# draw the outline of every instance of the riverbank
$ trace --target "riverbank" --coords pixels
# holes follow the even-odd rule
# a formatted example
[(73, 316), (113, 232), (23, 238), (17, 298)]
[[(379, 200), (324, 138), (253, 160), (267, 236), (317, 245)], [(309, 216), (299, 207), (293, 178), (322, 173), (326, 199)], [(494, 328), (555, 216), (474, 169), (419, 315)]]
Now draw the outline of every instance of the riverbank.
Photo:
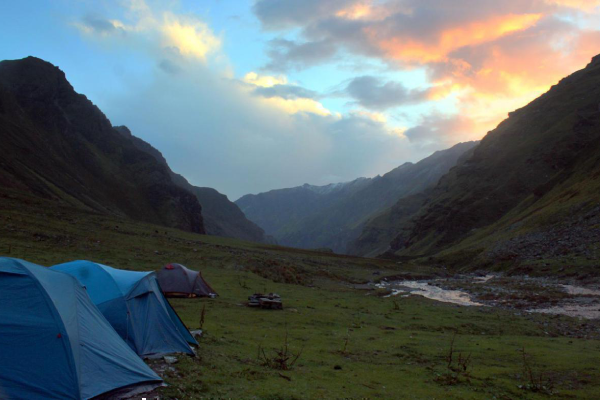
[(577, 282), (559, 280), (555, 279), (524, 276), (504, 276), (500, 274), (487, 274), (485, 275), (459, 275), (448, 278), (441, 278), (425, 280), (389, 280), (385, 278), (371, 286), (377, 289), (387, 291), (383, 296), (400, 296), (419, 295), (433, 300), (465, 306), (480, 306), (497, 308), (509, 311), (515, 315), (527, 318), (529, 314), (536, 313), (571, 317), (577, 320), (582, 320), (580, 324), (562, 324), (557, 320), (554, 324), (560, 328), (561, 334), (570, 337), (591, 338), (600, 339), (600, 287), (593, 285), (583, 286)]

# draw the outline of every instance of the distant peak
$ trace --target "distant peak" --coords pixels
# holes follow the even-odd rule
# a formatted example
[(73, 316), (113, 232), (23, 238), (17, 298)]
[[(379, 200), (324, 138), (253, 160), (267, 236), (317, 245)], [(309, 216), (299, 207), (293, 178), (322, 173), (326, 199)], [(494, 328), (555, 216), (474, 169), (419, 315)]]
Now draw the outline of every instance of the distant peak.
[(18, 66), (26, 66), (30, 68), (32, 67), (39, 68), (44, 68), (48, 70), (53, 69), (51, 70), (59, 71), (64, 76), (63, 71), (58, 67), (49, 62), (34, 56), (29, 56), (22, 59), (8, 60), (1, 61), (0, 64)]
[(38, 62), (47, 63), (45, 64), (50, 64), (50, 63), (40, 58), (33, 56), (30, 55), (22, 59), (23, 60)]
[(37, 97), (42, 97), (60, 90), (74, 91), (67, 79), (64, 72), (58, 67), (49, 62), (33, 56), (30, 56), (22, 59), (12, 60), (5, 60), (0, 62), (0, 79), (4, 84), (14, 88), (19, 92), (25, 91), (33, 94)]

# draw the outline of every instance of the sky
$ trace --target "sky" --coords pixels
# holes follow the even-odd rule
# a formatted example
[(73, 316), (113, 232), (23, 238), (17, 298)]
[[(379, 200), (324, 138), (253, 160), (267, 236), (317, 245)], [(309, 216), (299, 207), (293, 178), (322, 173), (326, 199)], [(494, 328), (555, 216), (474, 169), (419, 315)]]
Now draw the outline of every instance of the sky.
[(59, 66), (77, 91), (84, 94), (103, 111), (115, 126), (123, 125), (161, 151), (174, 171), (183, 174), (193, 185), (213, 187), (234, 200), (243, 195), (309, 183), (320, 185), (380, 175), (408, 161), (414, 162), (462, 141), (479, 140), (512, 112), (541, 95), (562, 78), (583, 67), (600, 51), (600, 0), (162, 0), (23, 0), (0, 2), (0, 59), (17, 59), (32, 55)]

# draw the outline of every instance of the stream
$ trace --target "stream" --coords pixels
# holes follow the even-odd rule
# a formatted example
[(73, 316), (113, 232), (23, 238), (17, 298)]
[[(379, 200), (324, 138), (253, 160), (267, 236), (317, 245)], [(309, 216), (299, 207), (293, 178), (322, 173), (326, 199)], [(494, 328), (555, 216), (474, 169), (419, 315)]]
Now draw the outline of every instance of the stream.
[(495, 275), (461, 277), (457, 279), (422, 281), (383, 281), (374, 285), (376, 288), (391, 290), (390, 294), (384, 297), (419, 295), (433, 300), (465, 306), (490, 306), (519, 309), (532, 313), (542, 313), (562, 315), (587, 319), (600, 319), (600, 289), (566, 284), (558, 284), (539, 278), (519, 277), (495, 279)]
[(433, 300), (467, 306), (484, 306), (484, 304), (473, 301), (468, 293), (458, 290), (449, 290), (433, 285), (432, 285), (425, 281), (397, 281), (393, 282), (384, 282), (376, 285), (376, 287), (381, 288), (388, 289), (393, 292), (385, 297), (397, 296), (401, 294), (407, 296), (411, 294), (419, 295)]
[(600, 290), (594, 289), (571, 285), (562, 284), (561, 286), (565, 292), (573, 296), (573, 300), (568, 301), (563, 304), (556, 306), (527, 310), (531, 312), (538, 312), (550, 314), (568, 315), (569, 316), (590, 319), (600, 319)]

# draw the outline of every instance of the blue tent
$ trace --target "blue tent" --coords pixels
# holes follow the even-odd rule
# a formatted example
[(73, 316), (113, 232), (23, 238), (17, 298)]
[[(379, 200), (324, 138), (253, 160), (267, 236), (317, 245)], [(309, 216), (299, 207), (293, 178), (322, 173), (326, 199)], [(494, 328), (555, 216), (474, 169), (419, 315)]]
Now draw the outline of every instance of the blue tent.
[(0, 399), (87, 399), (123, 388), (146, 391), (161, 385), (162, 381), (123, 341), (91, 301), (84, 288), (73, 277), (22, 260), (0, 257)]
[(78, 279), (80, 283), (86, 287), (91, 299), (118, 333), (139, 356), (153, 356), (177, 352), (195, 355), (189, 344), (198, 344), (163, 295), (157, 282), (154, 272), (140, 272), (121, 270), (93, 262), (80, 260), (57, 265), (50, 268), (67, 273)]

